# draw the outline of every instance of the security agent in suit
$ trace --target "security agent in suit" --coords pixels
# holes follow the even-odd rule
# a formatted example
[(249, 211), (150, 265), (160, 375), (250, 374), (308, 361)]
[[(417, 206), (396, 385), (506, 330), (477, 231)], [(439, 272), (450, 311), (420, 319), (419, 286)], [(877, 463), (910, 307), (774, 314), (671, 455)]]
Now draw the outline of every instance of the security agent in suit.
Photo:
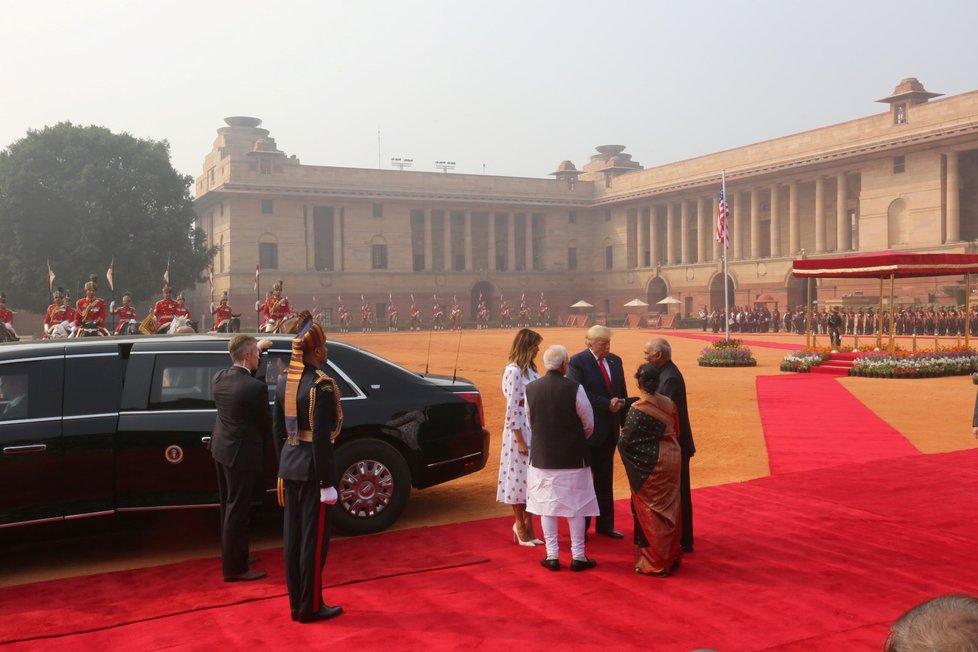
[(213, 381), (213, 393), (217, 411), (217, 418), (209, 446), (216, 465), (221, 509), (221, 537), (223, 574), (226, 582), (258, 580), (266, 576), (266, 572), (249, 570), (249, 551), (250, 507), (254, 490), (262, 472), (264, 444), (271, 435), (272, 427), (266, 384), (253, 376), (260, 363), (261, 350), (271, 345), (271, 340), (258, 341), (250, 335), (238, 335), (230, 340), (228, 348), (234, 366), (218, 372)]
[[(591, 468), (600, 514), (596, 519), (595, 528), (598, 533), (615, 538), (623, 538), (623, 534), (614, 529), (614, 497), (613, 493), (614, 459), (627, 394), (621, 357), (610, 353), (611, 330), (604, 326), (596, 325), (588, 329), (585, 339), (587, 348), (571, 357), (567, 376), (583, 386), (593, 410), (594, 420), (594, 431), (588, 441), (591, 458)], [(585, 529), (591, 524), (588, 518)]]
[(273, 412), (275, 443), (279, 458), (280, 500), (284, 507), (284, 552), (287, 583), (292, 619), (304, 623), (328, 619), (342, 613), (342, 607), (325, 605), (322, 598), (322, 575), (329, 544), (329, 513), (337, 498), (332, 440), (343, 425), (339, 389), (334, 381), (320, 370), (328, 358), (325, 333), (306, 310), (300, 315), (302, 326), (292, 345), (292, 357), (285, 382), (278, 385)]
[(693, 519), (691, 499), (690, 460), (695, 454), (695, 450), (689, 417), (685, 383), (682, 374), (671, 358), (671, 346), (664, 338), (653, 338), (646, 343), (643, 352), (647, 361), (655, 365), (660, 370), (660, 381), (658, 392), (669, 398), (676, 404), (679, 418), (678, 442), (681, 450), (681, 472), (680, 493), (682, 520), (681, 547), (686, 554), (693, 551)]

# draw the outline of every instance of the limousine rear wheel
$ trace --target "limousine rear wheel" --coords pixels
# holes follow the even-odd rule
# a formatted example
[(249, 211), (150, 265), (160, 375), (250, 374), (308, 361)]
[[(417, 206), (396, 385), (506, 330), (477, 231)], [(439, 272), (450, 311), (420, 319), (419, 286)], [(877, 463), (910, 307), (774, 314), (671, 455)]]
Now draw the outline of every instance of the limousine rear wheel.
[(385, 530), (393, 524), (403, 510), (410, 492), (411, 483), (409, 467), (401, 454), (391, 445), (377, 439), (365, 439), (347, 444), (339, 449), (336, 456), (336, 467), (339, 472), (337, 508), (334, 512), (335, 524), (340, 531), (350, 534), (367, 534)]

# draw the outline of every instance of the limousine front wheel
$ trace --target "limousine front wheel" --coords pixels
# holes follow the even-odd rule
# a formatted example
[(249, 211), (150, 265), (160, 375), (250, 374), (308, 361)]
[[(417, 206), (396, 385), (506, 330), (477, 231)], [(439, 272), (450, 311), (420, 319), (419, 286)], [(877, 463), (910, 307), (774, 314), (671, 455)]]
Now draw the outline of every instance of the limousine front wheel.
[(349, 443), (337, 450), (336, 467), (339, 472), (337, 508), (334, 512), (336, 529), (349, 534), (365, 534), (378, 532), (386, 529), (395, 522), (405, 505), (410, 492), (410, 472), (404, 457), (392, 446), (377, 439), (367, 439)]

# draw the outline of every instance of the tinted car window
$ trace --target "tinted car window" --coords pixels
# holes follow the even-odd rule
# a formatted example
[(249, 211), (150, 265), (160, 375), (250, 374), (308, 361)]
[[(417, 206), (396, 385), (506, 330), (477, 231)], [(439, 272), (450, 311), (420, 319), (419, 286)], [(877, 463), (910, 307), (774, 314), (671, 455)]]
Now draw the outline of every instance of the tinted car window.
[(212, 386), (213, 379), (217, 372), (230, 366), (227, 353), (220, 354), (172, 355), (159, 355), (156, 359), (150, 391), (149, 410), (159, 410), (214, 409)]
[[(274, 401), (277, 385), (286, 380), (290, 356), (278, 353), (271, 353), (263, 357), (261, 366), (255, 376), (267, 383), (269, 402)], [(340, 374), (334, 373), (329, 369), (325, 372), (333, 377), (340, 389), (341, 398), (358, 396), (353, 388), (344, 380)]]
[(119, 408), (121, 389), (121, 358), (116, 354), (87, 356), (68, 356), (65, 365), (65, 385), (68, 389), (65, 394), (64, 403), (64, 415), (102, 414), (116, 412)]
[(0, 365), (0, 421), (61, 416), (62, 359), (53, 359), (40, 362), (31, 362), (7, 364)]

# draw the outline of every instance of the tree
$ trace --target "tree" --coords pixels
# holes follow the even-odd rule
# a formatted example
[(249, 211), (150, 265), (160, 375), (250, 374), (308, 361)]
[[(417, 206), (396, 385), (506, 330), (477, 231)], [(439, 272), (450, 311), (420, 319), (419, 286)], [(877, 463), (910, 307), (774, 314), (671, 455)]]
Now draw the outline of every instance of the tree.
[(47, 268), (48, 260), (57, 275), (55, 286), (63, 285), (77, 298), (76, 289), (92, 274), (99, 275), (101, 296), (109, 296), (105, 273), (112, 261), (117, 295), (124, 289), (132, 292), (135, 302), (159, 296), (164, 269), (170, 260), (170, 285), (177, 289), (190, 287), (201, 279), (202, 272), (210, 263), (217, 248), (207, 247), (203, 230), (197, 227), (190, 189), (193, 179), (172, 169), (168, 143), (114, 133), (99, 126), (80, 127), (67, 122), (29, 133), (0, 154), (0, 281), (12, 306), (42, 311), (49, 302)]

